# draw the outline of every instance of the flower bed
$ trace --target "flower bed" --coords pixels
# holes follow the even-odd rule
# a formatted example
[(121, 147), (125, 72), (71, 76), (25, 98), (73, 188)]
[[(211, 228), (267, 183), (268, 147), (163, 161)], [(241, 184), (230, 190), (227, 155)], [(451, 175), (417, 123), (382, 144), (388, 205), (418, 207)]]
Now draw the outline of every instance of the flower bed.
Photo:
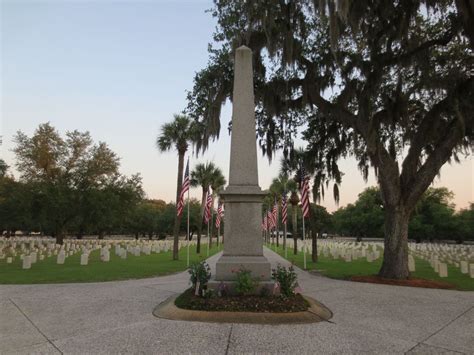
[(194, 289), (190, 288), (176, 298), (175, 305), (179, 308), (191, 310), (216, 311), (239, 312), (252, 312), (275, 313), (285, 313), (306, 311), (309, 307), (309, 303), (298, 293), (289, 297), (279, 296), (264, 296), (254, 295), (236, 296), (214, 297), (207, 298), (196, 296)]

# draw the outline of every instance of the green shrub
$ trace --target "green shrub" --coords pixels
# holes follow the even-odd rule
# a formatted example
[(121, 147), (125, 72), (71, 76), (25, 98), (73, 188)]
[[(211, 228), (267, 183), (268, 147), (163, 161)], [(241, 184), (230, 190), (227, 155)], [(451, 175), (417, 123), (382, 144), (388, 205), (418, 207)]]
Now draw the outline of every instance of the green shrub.
[(260, 296), (263, 297), (269, 297), (272, 293), (269, 287), (265, 286), (262, 286), (260, 290)]
[(281, 294), (287, 297), (294, 295), (294, 291), (297, 286), (297, 276), (292, 265), (288, 269), (278, 264), (276, 269), (272, 269), (272, 278), (280, 284), (280, 290)]
[(193, 264), (189, 267), (188, 271), (190, 275), (190, 281), (194, 290), (195, 290), (198, 282), (199, 282), (199, 289), (198, 291), (199, 295), (202, 295), (202, 290), (207, 289), (207, 284), (211, 277), (210, 267), (207, 263), (203, 261), (203, 262)]
[(250, 270), (242, 269), (240, 269), (232, 272), (235, 272), (237, 276), (236, 280), (236, 284), (235, 288), (238, 294), (243, 295), (247, 295), (252, 294), (255, 290), (257, 286), (257, 281), (252, 278)]

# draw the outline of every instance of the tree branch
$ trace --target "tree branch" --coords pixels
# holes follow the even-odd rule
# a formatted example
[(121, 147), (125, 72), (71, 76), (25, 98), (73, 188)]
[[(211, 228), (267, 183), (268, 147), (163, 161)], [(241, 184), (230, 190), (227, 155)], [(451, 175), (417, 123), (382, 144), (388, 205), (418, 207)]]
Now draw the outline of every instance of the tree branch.
[(464, 133), (464, 123), (462, 118), (458, 117), (457, 119), (453, 120), (446, 131), (446, 135), (441, 139), (433, 152), (418, 171), (415, 179), (413, 179), (409, 189), (404, 197), (404, 203), (410, 211), (413, 209), (417, 201), (432, 182), (434, 178), (441, 168), (448, 160), (451, 155), (453, 150), (459, 142)]
[[(442, 100), (435, 104), (425, 115), (410, 143), (410, 147), (407, 155), (403, 162), (402, 169), (402, 173), (400, 179), (403, 186), (411, 186), (416, 178), (420, 157), (423, 150), (432, 138), (432, 134), (439, 131), (439, 123), (443, 113), (452, 108), (455, 101), (459, 97), (465, 92), (470, 90), (470, 86), (473, 85), (474, 79), (471, 78), (461, 83)], [(451, 124), (445, 131), (449, 133), (454, 129)]]
[(409, 51), (395, 56), (391, 56), (386, 52), (381, 54), (379, 58), (375, 58), (375, 61), (380, 63), (384, 66), (391, 66), (408, 60), (415, 55), (434, 46), (444, 46), (448, 44), (454, 37), (459, 31), (461, 27), (460, 21), (452, 21), (451, 26), (448, 30), (439, 37), (425, 42), (413, 49)]

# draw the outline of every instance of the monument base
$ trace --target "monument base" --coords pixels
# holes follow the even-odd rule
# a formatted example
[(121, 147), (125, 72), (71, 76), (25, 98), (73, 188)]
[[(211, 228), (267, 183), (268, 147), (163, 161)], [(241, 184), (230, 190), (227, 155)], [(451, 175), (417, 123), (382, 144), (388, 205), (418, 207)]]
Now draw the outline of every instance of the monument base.
[(263, 255), (257, 256), (238, 256), (222, 255), (216, 263), (216, 274), (215, 281), (235, 281), (237, 276), (236, 273), (239, 269), (243, 269), (251, 271), (252, 278), (262, 281), (271, 281), (271, 264)]
[[(209, 289), (213, 290), (217, 293), (224, 285), (227, 294), (233, 296), (238, 295), (238, 293), (235, 289), (236, 281), (218, 281), (214, 279), (209, 280), (207, 285)], [(257, 295), (265, 294), (266, 295), (279, 295), (279, 290), (274, 291), (275, 287), (275, 281), (271, 280), (269, 281), (259, 281), (255, 289), (252, 294)], [(261, 289), (267, 288), (266, 292)]]
[(236, 256), (222, 255), (216, 264), (216, 271), (215, 276), (208, 283), (208, 287), (215, 290), (218, 290), (219, 286), (225, 285), (229, 294), (236, 294), (235, 289), (236, 280), (238, 271), (243, 269), (250, 270), (252, 278), (258, 281), (254, 294), (261, 294), (263, 288), (266, 288), (269, 295), (273, 293), (275, 283), (271, 278), (271, 264), (263, 255), (257, 256)]

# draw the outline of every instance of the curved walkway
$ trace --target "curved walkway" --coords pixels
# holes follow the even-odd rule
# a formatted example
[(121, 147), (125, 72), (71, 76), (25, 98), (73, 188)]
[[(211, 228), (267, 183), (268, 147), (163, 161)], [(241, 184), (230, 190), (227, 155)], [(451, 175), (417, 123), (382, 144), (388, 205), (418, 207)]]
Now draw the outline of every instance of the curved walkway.
[[(335, 313), (331, 321), (307, 325), (271, 325), (213, 324), (156, 319), (152, 314), (153, 307), (171, 295), (184, 290), (188, 282), (188, 272), (162, 277), (147, 279), (100, 283), (45, 285), (0, 285), (0, 354), (39, 353), (64, 353), (68, 354), (97, 353), (214, 353), (218, 354), (251, 353), (366, 353), (382, 354), (391, 353), (429, 354), (438, 353), (474, 353), (474, 292), (450, 291), (357, 283), (329, 279), (298, 270), (300, 283), (304, 293), (321, 301)], [(265, 253), (272, 263), (287, 263), (280, 257), (266, 248)], [(219, 255), (217, 255), (208, 260), (213, 267)]]

